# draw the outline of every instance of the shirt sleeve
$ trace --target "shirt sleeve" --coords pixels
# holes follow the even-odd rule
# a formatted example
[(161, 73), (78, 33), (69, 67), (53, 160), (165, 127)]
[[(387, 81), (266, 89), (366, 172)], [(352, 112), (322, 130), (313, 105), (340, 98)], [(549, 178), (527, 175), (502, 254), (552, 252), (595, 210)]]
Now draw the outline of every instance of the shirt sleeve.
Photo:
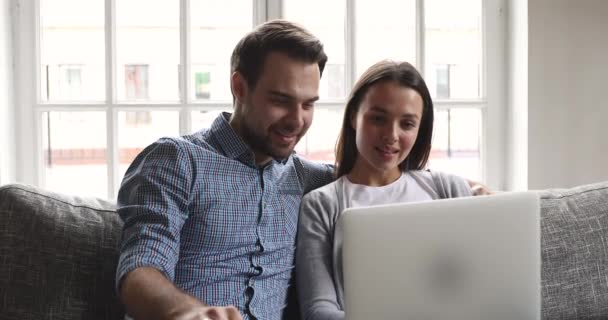
[(333, 234), (333, 219), (330, 210), (336, 206), (327, 201), (321, 201), (319, 192), (312, 192), (303, 198), (301, 207), (298, 234), (296, 254), (296, 285), (303, 320), (330, 320), (344, 319), (344, 311), (340, 308), (337, 298), (336, 290), (334, 283), (332, 268)]
[(179, 256), (180, 238), (181, 229), (188, 215), (187, 210), (192, 178), (192, 168), (191, 159), (175, 139), (163, 138), (143, 150), (136, 158), (127, 171), (118, 194), (118, 206), (117, 211), (124, 223), (120, 248), (120, 253), (116, 275), (116, 289), (118, 293), (122, 279), (129, 272), (140, 267), (152, 267), (163, 273), (169, 280), (173, 281), (175, 268)]

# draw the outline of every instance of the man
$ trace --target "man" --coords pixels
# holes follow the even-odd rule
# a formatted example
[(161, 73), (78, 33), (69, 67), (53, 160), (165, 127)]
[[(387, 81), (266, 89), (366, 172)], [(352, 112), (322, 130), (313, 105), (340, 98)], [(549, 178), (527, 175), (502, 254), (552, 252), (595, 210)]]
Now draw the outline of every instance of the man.
[(284, 21), (271, 21), (256, 28), (237, 44), (231, 58), (231, 87), (234, 99), (234, 114), (220, 114), (209, 129), (179, 138), (163, 138), (146, 148), (134, 161), (125, 175), (118, 197), (118, 211), (125, 223), (117, 275), (117, 288), (129, 314), (138, 319), (281, 319), (292, 288), (295, 237), (300, 200), (304, 193), (333, 181), (333, 167), (307, 161), (293, 154), (293, 148), (310, 127), (321, 76), (327, 57), (319, 40), (300, 26)]

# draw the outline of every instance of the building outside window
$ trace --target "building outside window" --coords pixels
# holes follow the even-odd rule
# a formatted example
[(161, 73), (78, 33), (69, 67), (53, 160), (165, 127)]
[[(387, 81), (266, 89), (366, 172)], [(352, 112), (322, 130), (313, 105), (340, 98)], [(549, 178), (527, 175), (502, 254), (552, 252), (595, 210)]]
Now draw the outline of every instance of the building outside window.
[(211, 84), (211, 73), (208, 71), (199, 71), (194, 73), (194, 78), (195, 98), (202, 100), (209, 100), (211, 97), (210, 82)]
[(127, 100), (145, 100), (149, 99), (149, 83), (148, 79), (149, 65), (125, 65), (125, 82), (126, 94), (125, 96)]

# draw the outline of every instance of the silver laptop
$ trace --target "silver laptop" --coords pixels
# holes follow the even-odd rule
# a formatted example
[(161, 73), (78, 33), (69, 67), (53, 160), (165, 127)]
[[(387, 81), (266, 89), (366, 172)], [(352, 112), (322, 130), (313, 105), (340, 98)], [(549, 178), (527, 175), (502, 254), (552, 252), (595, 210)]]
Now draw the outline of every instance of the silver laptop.
[(347, 209), (340, 220), (344, 232), (343, 263), (346, 320), (395, 319), (431, 320), (440, 319), (503, 319), (516, 320), (540, 319), (541, 294), (540, 287), (540, 211), (538, 195), (534, 192), (511, 192), (494, 195)]

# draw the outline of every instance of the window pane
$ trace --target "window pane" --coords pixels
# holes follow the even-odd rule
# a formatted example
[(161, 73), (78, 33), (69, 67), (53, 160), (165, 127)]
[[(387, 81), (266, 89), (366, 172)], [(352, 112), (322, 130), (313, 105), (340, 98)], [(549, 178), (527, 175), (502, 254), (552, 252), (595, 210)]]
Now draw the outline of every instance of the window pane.
[(473, 109), (459, 108), (455, 109), (444, 110), (435, 112), (435, 117), (433, 137), (433, 146), (429, 163), (430, 169), (448, 172), (474, 180), (481, 181), (481, 175), (480, 141), (481, 133), (481, 109)]
[(58, 192), (88, 196), (107, 197), (108, 175), (106, 149), (106, 112), (43, 112), (43, 139), (45, 187)]
[(315, 108), (314, 119), (307, 133), (298, 144), (295, 149), (297, 153), (308, 159), (321, 162), (334, 163), (335, 159), (335, 147), (342, 123), (343, 115), (343, 110), (335, 108), (324, 108), (317, 106)]
[(92, 0), (88, 1), (76, 0), (40, 0), (41, 26), (41, 63), (40, 67), (41, 83), (41, 97), (43, 101), (100, 101), (105, 99), (105, 67), (104, 0)]
[(357, 78), (371, 65), (383, 59), (390, 59), (409, 62), (416, 66), (416, 0), (377, 0), (373, 1), (359, 0), (355, 4), (356, 22), (355, 30), (356, 36), (356, 50), (355, 54), (356, 64), (356, 72)]
[(425, 5), (426, 42), (426, 62), (425, 79), (433, 97), (440, 98), (451, 98), (464, 99), (479, 98), (481, 94), (481, 72), (482, 68), (481, 47), (481, 0), (464, 0), (460, 1), (446, 0), (426, 0)]
[(192, 111), (191, 115), (192, 123), (191, 127), (193, 132), (196, 132), (202, 129), (209, 128), (218, 115), (222, 112), (233, 112), (232, 106), (228, 106), (224, 109), (204, 110), (200, 110)]
[(154, 1), (140, 0), (121, 0), (116, 2), (116, 42), (117, 68), (116, 72), (117, 84), (117, 98), (122, 101), (175, 101), (179, 99), (179, 88), (178, 84), (180, 56), (179, 27), (179, 1), (169, 0), (158, 0)]
[(328, 56), (328, 60), (321, 80), (319, 92), (321, 98), (338, 99), (344, 97), (346, 93), (345, 76), (345, 17), (346, 5), (344, 1), (332, 0), (333, 1), (315, 0), (304, 1), (296, 0), (285, 0), (283, 3), (283, 16), (287, 19), (301, 24), (316, 36), (323, 42), (325, 51)]
[(249, 0), (226, 0), (222, 1), (210, 0), (192, 0), (190, 4), (191, 24), (191, 65), (190, 86), (191, 98), (195, 100), (232, 100), (230, 89), (230, 58), (233, 50), (238, 41), (253, 27), (253, 2)]
[(118, 135), (119, 157), (119, 176), (117, 180), (119, 186), (125, 173), (136, 156), (147, 146), (161, 137), (179, 135), (179, 112), (175, 111), (122, 111), (118, 113)]

